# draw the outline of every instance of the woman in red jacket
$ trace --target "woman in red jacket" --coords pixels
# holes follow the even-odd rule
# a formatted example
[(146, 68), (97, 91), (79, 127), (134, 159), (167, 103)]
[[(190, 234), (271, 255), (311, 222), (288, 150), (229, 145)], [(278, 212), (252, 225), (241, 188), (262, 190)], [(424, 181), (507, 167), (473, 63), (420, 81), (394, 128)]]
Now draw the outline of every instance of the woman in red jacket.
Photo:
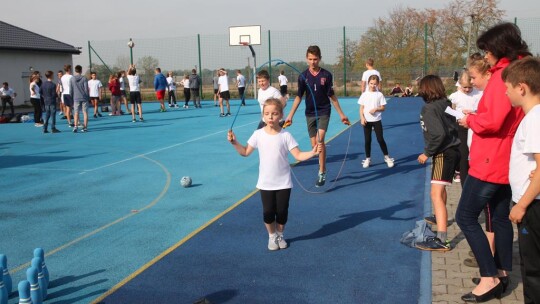
[[(474, 133), (470, 150), (469, 175), (465, 183), (456, 213), (456, 221), (466, 238), (478, 262), (481, 278), (477, 287), (471, 292), (462, 296), (462, 301), (485, 302), (495, 297), (500, 298), (508, 285), (508, 271), (512, 271), (512, 253), (513, 231), (512, 225), (508, 218), (511, 198), (511, 192), (508, 179), (510, 154), (512, 142), (515, 132), (524, 114), (520, 108), (513, 108), (506, 94), (506, 88), (500, 74), (510, 62), (530, 54), (526, 42), (522, 40), (520, 31), (517, 26), (511, 23), (502, 23), (491, 28), (482, 34), (477, 41), (478, 48), (485, 52), (485, 59), (491, 66), (491, 77), (480, 100), (476, 114), (467, 115), (459, 121), (460, 125), (472, 129)], [(487, 239), (477, 219), (487, 203), (492, 211), (492, 223), (495, 234), (496, 254), (493, 256)]]

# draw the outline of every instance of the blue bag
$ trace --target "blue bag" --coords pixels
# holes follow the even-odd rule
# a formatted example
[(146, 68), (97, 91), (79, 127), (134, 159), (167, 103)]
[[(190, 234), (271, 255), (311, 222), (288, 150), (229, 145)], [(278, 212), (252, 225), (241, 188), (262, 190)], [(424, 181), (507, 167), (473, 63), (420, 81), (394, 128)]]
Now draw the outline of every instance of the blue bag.
[(405, 245), (410, 247), (415, 248), (416, 243), (426, 241), (427, 237), (435, 237), (436, 235), (427, 224), (424, 220), (420, 220), (416, 222), (414, 229), (406, 232), (401, 236), (400, 242)]

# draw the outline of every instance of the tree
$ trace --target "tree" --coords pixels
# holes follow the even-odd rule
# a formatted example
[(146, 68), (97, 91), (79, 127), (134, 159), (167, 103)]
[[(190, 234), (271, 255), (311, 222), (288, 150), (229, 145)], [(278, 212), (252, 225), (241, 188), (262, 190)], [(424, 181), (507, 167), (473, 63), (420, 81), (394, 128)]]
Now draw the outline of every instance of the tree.
[(153, 83), (152, 79), (153, 79), (154, 72), (155, 68), (159, 67), (159, 60), (151, 56), (145, 56), (138, 59), (136, 66), (137, 70), (140, 75), (144, 85), (149, 87), (151, 83)]
[(127, 70), (131, 62), (130, 59), (130, 57), (126, 55), (119, 55), (116, 60), (116, 62), (114, 66), (114, 69), (119, 71), (122, 70)]

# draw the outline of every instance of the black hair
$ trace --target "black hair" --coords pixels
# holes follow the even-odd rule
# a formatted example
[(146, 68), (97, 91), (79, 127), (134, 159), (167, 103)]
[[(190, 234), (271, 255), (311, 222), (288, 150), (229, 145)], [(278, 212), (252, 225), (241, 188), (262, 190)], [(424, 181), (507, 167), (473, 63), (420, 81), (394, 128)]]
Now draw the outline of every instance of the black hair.
[(517, 25), (507, 22), (501, 23), (492, 27), (486, 31), (478, 38), (476, 43), (478, 48), (481, 50), (491, 52), (498, 60), (505, 57), (512, 61), (516, 60), (520, 56), (528, 56), (532, 55), (529, 51), (527, 43), (522, 39), (520, 30)]

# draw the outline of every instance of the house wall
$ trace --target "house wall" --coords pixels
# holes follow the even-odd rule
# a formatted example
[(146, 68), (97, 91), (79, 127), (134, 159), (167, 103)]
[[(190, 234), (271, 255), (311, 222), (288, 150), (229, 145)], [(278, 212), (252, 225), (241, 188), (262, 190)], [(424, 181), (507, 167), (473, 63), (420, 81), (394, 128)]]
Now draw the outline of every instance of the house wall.
[(44, 75), (47, 70), (52, 70), (54, 73), (54, 80), (56, 83), (56, 72), (63, 69), (64, 64), (73, 64), (72, 54), (31, 51), (13, 50), (0, 50), (0, 84), (7, 81), (10, 87), (14, 89), (17, 94), (14, 105), (21, 105), (30, 100), (29, 85), (29, 75), (34, 71), (39, 71), (42, 76), (42, 81), (46, 80)]

